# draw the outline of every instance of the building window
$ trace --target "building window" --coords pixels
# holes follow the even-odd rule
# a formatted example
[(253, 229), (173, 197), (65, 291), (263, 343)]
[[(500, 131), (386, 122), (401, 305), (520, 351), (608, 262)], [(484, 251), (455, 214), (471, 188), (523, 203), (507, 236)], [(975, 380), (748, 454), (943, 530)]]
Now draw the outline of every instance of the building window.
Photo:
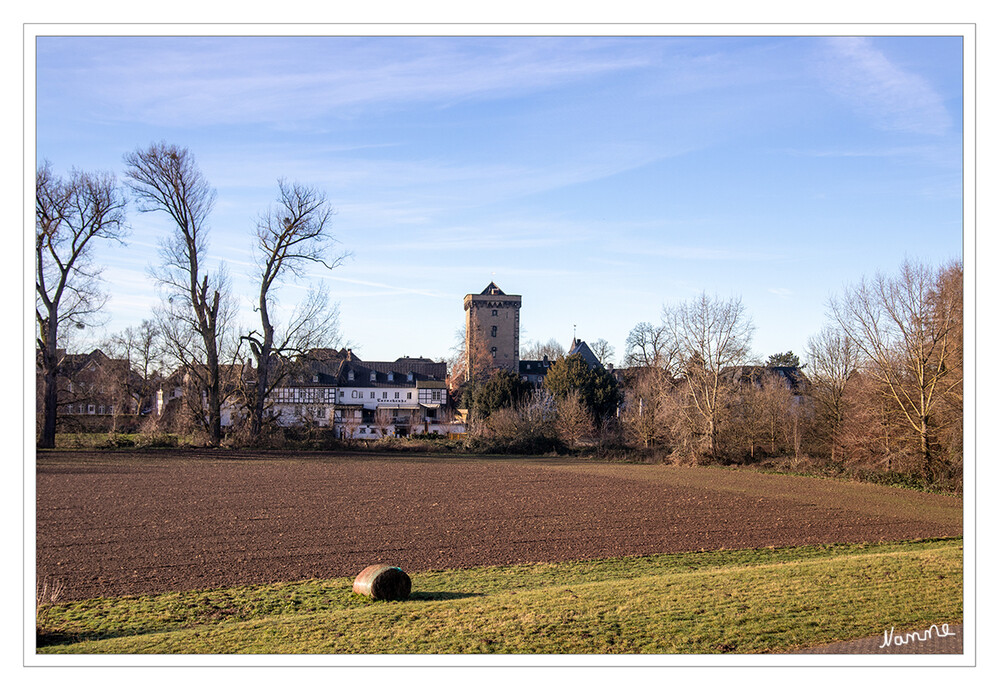
[(494, 309), (492, 311), (492, 316), (498, 316), (498, 310)]
[(407, 392), (407, 399), (412, 399), (412, 394), (411, 392)]
[(370, 398), (373, 399), (377, 396), (373, 390), (370, 394)]
[(496, 347), (492, 347), (491, 350), (491, 355), (494, 359), (497, 355), (497, 349)]
[(497, 325), (496, 327), (495, 325), (491, 327), (491, 335), (492, 337), (496, 337), (497, 335)]
[(105, 409), (103, 405), (100, 405), (98, 409), (98, 414), (104, 415), (103, 414), (105, 413)]
[(87, 409), (87, 413), (90, 414), (95, 414), (95, 406), (91, 404), (92, 405), (88, 405)]
[(394, 399), (399, 399), (400, 395), (398, 391), (394, 392)]
[(433, 391), (432, 395), (432, 399), (435, 401), (439, 401), (441, 399), (441, 395), (440, 391)]

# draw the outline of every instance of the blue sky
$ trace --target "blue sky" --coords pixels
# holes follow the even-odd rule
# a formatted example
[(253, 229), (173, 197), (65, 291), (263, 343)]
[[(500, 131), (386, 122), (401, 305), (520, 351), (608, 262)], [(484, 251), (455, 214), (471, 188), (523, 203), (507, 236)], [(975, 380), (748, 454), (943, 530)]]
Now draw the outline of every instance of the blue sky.
[[(906, 256), (935, 264), (962, 256), (962, 39), (958, 37), (776, 37), (400, 37), (189, 37), (40, 37), (36, 39), (36, 156), (64, 174), (71, 168), (123, 171), (122, 154), (160, 140), (188, 147), (219, 194), (212, 220), (211, 257), (226, 261), (249, 325), (251, 244), (256, 217), (275, 201), (278, 177), (322, 187), (337, 210), (333, 231), (352, 259), (332, 272), (310, 271), (309, 281), (326, 281), (341, 310), (343, 330), (362, 358), (376, 360), (410, 356), (446, 357), (463, 322), (462, 297), (494, 281), (507, 292), (523, 295), (521, 342), (535, 340), (607, 339), (622, 359), (629, 330), (640, 321), (657, 322), (664, 303), (689, 299), (702, 291), (742, 299), (756, 327), (753, 350), (761, 356), (790, 349), (803, 356), (807, 338), (822, 329), (828, 296), (878, 270), (892, 272)], [(164, 218), (131, 211), (128, 247), (100, 251), (111, 296), (106, 331), (118, 330), (147, 318), (158, 299), (147, 269), (157, 264), (157, 239), (169, 230)], [(305, 288), (289, 284), (279, 295), (283, 306), (291, 308)]]

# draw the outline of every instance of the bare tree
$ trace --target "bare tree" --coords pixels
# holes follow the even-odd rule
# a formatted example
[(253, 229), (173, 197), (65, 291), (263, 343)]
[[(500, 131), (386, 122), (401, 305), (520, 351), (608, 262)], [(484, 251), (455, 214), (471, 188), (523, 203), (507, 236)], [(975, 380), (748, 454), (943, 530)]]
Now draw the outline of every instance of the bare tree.
[(124, 360), (130, 375), (121, 383), (126, 387), (129, 397), (138, 402), (140, 414), (146, 404), (151, 405), (155, 386), (164, 368), (165, 345), (160, 327), (154, 320), (144, 319), (138, 327), (128, 327), (122, 331), (111, 335), (104, 346), (108, 354), (114, 358)]
[(357, 433), (362, 424), (362, 409), (346, 408), (334, 410), (333, 419), (333, 424), (339, 424), (342, 437), (348, 444), (353, 445), (356, 440)]
[(528, 360), (542, 360), (546, 355), (551, 362), (567, 353), (564, 348), (556, 339), (552, 338), (545, 342), (536, 341), (527, 343), (521, 349), (521, 359)]
[(779, 447), (778, 442), (786, 436), (791, 419), (791, 409), (794, 403), (790, 388), (783, 377), (773, 372), (766, 371), (762, 374), (756, 393), (756, 412), (760, 420), (765, 440), (769, 447), (770, 456), (777, 456)]
[(460, 387), (467, 381), (466, 363), (466, 349), (465, 328), (459, 328), (455, 330), (454, 340), (447, 356), (448, 373), (447, 382), (449, 395), (454, 396)]
[(395, 419), (395, 414), (393, 410), (384, 407), (380, 407), (375, 410), (373, 425), (380, 431), (382, 438), (387, 437), (392, 429)]
[(952, 358), (959, 323), (958, 312), (961, 295), (955, 291), (939, 297), (937, 287), (942, 271), (906, 260), (893, 278), (878, 273), (872, 281), (863, 280), (857, 285), (846, 289), (841, 298), (829, 301), (833, 316), (869, 362), (871, 374), (884, 386), (890, 398), (902, 413), (918, 439), (923, 477), (928, 480), (934, 477), (936, 459), (933, 452), (934, 415), (947, 371), (947, 361)]
[(58, 346), (63, 326), (86, 327), (106, 303), (107, 297), (100, 287), (100, 270), (92, 261), (93, 240), (122, 241), (125, 234), (125, 201), (111, 173), (89, 173), (73, 171), (67, 181), (54, 175), (49, 164), (45, 163), (36, 173), (36, 321), (38, 328), (37, 345), (40, 359), (42, 420), (37, 441), (39, 448), (54, 448), (58, 402)]
[(961, 478), (963, 465), (963, 409), (964, 387), (963, 348), (963, 290), (964, 276), (961, 262), (955, 261), (943, 267), (931, 297), (935, 319), (949, 318), (953, 320), (952, 343), (945, 365), (946, 371), (941, 381), (943, 393), (937, 413), (940, 428), (940, 441), (954, 477)]
[(875, 376), (871, 375), (871, 366), (863, 366), (852, 375), (844, 393), (843, 419), (838, 436), (838, 444), (841, 448), (840, 461), (857, 466), (879, 467), (886, 471), (921, 472), (921, 460), (917, 458), (914, 466), (910, 461), (914, 453), (910, 427), (898, 405), (891, 399), (890, 390)]
[(595, 429), (593, 417), (580, 392), (576, 390), (571, 392), (563, 398), (556, 400), (557, 414), (555, 428), (560, 438), (571, 447), (577, 446), (583, 438), (593, 434)]
[(845, 415), (845, 393), (848, 382), (858, 369), (859, 363), (859, 352), (855, 344), (839, 327), (827, 326), (819, 334), (808, 338), (806, 355), (810, 373), (812, 397), (817, 407), (817, 412), (829, 444), (831, 460), (835, 462), (837, 458), (837, 450), (842, 446), (840, 436)]
[(488, 379), (497, 368), (494, 359), (483, 338), (476, 338), (474, 333), (469, 336), (462, 327), (456, 334), (457, 338), (453, 353), (457, 354), (457, 358), (453, 358), (451, 381), (455, 391), (458, 387), (468, 384), (478, 384)]
[(613, 360), (615, 352), (614, 348), (606, 339), (600, 338), (589, 344), (590, 349), (604, 367), (608, 367), (613, 366)]
[(627, 350), (624, 361), (624, 366), (631, 367), (647, 367), (661, 369), (671, 376), (677, 373), (680, 356), (677, 340), (671, 338), (664, 325), (654, 325), (648, 322), (641, 322), (630, 331), (626, 342)]
[(329, 307), (328, 296), (324, 288), (312, 291), (279, 335), (272, 311), (274, 292), (289, 273), (301, 279), (306, 267), (313, 264), (331, 270), (340, 265), (347, 255), (333, 252), (334, 239), (328, 230), (333, 213), (324, 193), (315, 188), (279, 180), (278, 205), (258, 220), (256, 250), (260, 281), (256, 309), (260, 316), (260, 331), (253, 330), (242, 338), (248, 342), (256, 363), (256, 380), (248, 400), (251, 439), (255, 439), (261, 431), (268, 394), (281, 380), (280, 370), (275, 371), (274, 363), (316, 347), (332, 347), (339, 338), (337, 311)]
[(91, 398), (97, 406), (97, 414), (103, 415), (103, 421), (108, 422), (106, 430), (113, 434), (120, 430), (120, 422), (129, 417), (136, 418), (140, 411), (139, 394), (140, 387), (138, 378), (129, 365), (128, 359), (113, 355), (110, 357), (97, 355), (88, 367)]
[[(165, 212), (174, 222), (174, 231), (161, 245), (162, 267), (155, 275), (167, 298), (160, 315), (164, 332), (176, 356), (185, 366), (204, 392), (207, 410), (197, 418), (207, 435), (209, 446), (221, 443), (221, 411), (223, 388), (221, 372), (222, 340), (227, 318), (228, 282), (222, 266), (213, 275), (203, 268), (208, 238), (207, 221), (217, 196), (199, 169), (192, 154), (185, 148), (160, 143), (125, 155), (127, 183), (138, 201), (140, 212)], [(198, 409), (201, 401), (200, 392), (193, 401), (188, 395), (188, 403)]]
[(663, 403), (664, 385), (663, 377), (659, 375), (655, 369), (639, 369), (640, 373), (630, 378), (625, 385), (625, 404), (621, 418), (625, 430), (632, 439), (640, 442), (646, 448), (652, 447), (667, 438), (667, 421), (664, 417), (665, 407)]
[(703, 423), (710, 456), (719, 458), (719, 425), (726, 402), (724, 394), (727, 382), (723, 377), (723, 369), (743, 364), (749, 353), (753, 327), (739, 298), (722, 300), (703, 294), (689, 302), (664, 307), (662, 321), (667, 342), (673, 341), (686, 362), (684, 374), (689, 396)]

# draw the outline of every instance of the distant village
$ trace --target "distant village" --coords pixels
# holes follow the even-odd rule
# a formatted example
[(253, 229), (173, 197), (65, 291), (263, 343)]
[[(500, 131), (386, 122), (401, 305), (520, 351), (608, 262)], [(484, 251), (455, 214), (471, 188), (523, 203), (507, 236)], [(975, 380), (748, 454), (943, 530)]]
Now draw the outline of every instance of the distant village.
[[(463, 365), (450, 372), (446, 361), (435, 362), (428, 358), (403, 356), (393, 361), (364, 361), (349, 348), (316, 348), (279, 364), (278, 383), (271, 391), (266, 404), (270, 421), (283, 428), (308, 427), (325, 429), (342, 439), (371, 439), (427, 434), (455, 437), (468, 431), (468, 411), (456, 394), (477, 368), (476, 357), (482, 357), (487, 372), (504, 371), (516, 373), (522, 382), (540, 390), (554, 361), (547, 356), (536, 360), (520, 359), (520, 295), (507, 295), (492, 281), (482, 292), (464, 296), (466, 340)], [(165, 428), (175, 426), (184, 414), (185, 397), (198, 392), (190, 390), (190, 377), (182, 368), (166, 375), (154, 374), (148, 382), (123, 359), (111, 358), (98, 348), (87, 354), (69, 354), (60, 349), (59, 417), (61, 429), (84, 431), (135, 431), (145, 420), (154, 420)], [(228, 368), (228, 394), (222, 413), (222, 426), (231, 429), (242, 421), (244, 405), (239, 392), (254, 383), (254, 368), (250, 362)], [(585, 341), (574, 338), (564, 356), (578, 356), (591, 369), (604, 367)], [(799, 369), (775, 368), (797, 394), (806, 382)], [(623, 388), (634, 377), (636, 368), (615, 368), (610, 364), (606, 367)]]

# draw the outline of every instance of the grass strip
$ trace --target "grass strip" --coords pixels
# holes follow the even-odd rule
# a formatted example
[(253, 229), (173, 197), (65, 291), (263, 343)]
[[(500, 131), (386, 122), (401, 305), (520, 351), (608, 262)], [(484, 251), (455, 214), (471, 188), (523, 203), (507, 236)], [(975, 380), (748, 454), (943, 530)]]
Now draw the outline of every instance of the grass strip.
[(484, 568), (412, 574), (414, 595), (406, 602), (373, 602), (350, 593), (350, 578), (109, 599), (95, 599), (45, 607), (39, 611), (39, 653), (299, 654), (462, 653), (598, 654), (611, 653), (771, 653), (879, 634), (886, 628), (907, 629), (962, 620), (962, 540), (958, 538), (871, 545), (838, 545), (728, 551)]

